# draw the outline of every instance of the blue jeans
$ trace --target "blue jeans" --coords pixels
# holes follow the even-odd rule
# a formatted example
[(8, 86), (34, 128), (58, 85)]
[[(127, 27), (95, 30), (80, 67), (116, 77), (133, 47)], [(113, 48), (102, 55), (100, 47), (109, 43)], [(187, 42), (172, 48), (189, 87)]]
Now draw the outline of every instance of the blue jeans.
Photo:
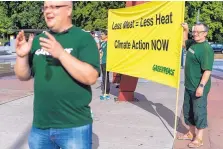
[(30, 149), (92, 149), (92, 124), (89, 124), (84, 126), (78, 127), (59, 129), (49, 128), (51, 129), (39, 129), (35, 127), (32, 127), (28, 140), (29, 146)]

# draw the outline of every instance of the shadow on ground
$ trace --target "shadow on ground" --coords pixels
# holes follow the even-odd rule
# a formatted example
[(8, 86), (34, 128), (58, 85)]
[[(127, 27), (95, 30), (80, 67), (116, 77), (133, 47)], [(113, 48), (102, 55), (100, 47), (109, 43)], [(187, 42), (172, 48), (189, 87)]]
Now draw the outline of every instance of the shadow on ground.
[(223, 69), (215, 68), (212, 69), (218, 71), (223, 72)]
[(216, 79), (223, 80), (223, 77), (222, 77), (212, 74), (211, 76)]
[[(171, 110), (162, 104), (160, 103), (155, 103), (149, 100), (142, 94), (136, 92), (135, 91), (134, 96), (137, 100), (138, 101), (129, 102), (139, 107), (140, 108), (145, 110), (154, 115), (158, 117), (165, 127), (169, 132), (172, 137), (173, 137), (173, 132), (170, 131), (163, 120), (165, 120), (168, 124), (168, 125), (174, 129), (175, 117), (175, 113)], [(181, 133), (185, 133), (187, 130), (187, 128), (183, 125), (182, 120), (178, 117), (177, 116), (178, 123), (177, 127), (177, 131)], [(113, 85), (111, 85), (111, 89), (110, 93), (115, 96), (117, 97), (118, 95), (119, 89), (115, 88), (115, 86)]]
[(17, 140), (8, 148), (11, 149), (24, 149), (21, 147), (23, 147), (25, 143), (27, 143), (29, 132), (30, 134), (31, 124), (29, 124), (18, 140)]
[(99, 145), (99, 138), (94, 132), (92, 135), (92, 149), (98, 149)]

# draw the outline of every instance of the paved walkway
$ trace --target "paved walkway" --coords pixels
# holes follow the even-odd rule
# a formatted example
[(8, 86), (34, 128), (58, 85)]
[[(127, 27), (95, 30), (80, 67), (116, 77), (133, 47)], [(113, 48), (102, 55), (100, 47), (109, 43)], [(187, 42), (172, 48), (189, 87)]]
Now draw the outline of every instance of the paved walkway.
[[(114, 100), (102, 101), (99, 100), (100, 90), (100, 81), (92, 86), (93, 92), (93, 99), (91, 105), (94, 114), (93, 135), (93, 149), (172, 149), (174, 140), (173, 137), (175, 111), (176, 93), (176, 89), (148, 81), (140, 80), (134, 95), (139, 99), (139, 102), (115, 102)], [(1, 121), (0, 126), (0, 143), (1, 149), (28, 149), (27, 139), (31, 125), (32, 118), (33, 88), (32, 89), (33, 81), (25, 82), (20, 82), (13, 76), (0, 78), (0, 117)], [(221, 79), (223, 79), (219, 70), (214, 70), (213, 83), (213, 88), (210, 94), (209, 107), (209, 124), (210, 130), (207, 131), (211, 136), (207, 142), (210, 141), (209, 149), (221, 149), (220, 142), (219, 140), (222, 140), (222, 132), (221, 128), (223, 119), (221, 107), (222, 99), (218, 98), (220, 96), (219, 87), (222, 87)], [(178, 114), (180, 116), (183, 100), (183, 81), (181, 81)], [(186, 142), (181, 142), (175, 141), (174, 149), (182, 149), (186, 147)], [(180, 120), (178, 132), (183, 133), (186, 129), (182, 120)], [(111, 93), (113, 97), (117, 96), (118, 91), (113, 85), (112, 87)], [(183, 76), (182, 74), (181, 80), (183, 80)]]

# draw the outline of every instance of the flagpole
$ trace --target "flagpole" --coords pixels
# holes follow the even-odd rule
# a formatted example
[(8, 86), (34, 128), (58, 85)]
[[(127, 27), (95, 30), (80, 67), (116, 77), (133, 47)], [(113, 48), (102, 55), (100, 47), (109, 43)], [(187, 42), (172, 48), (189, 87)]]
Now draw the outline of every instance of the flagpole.
[(177, 129), (177, 121), (178, 113), (177, 115), (178, 111), (178, 107), (179, 95), (179, 87), (177, 90), (177, 95), (176, 104), (175, 117), (174, 131), (174, 140), (176, 137), (176, 135), (177, 131), (176, 133)]
[[(177, 125), (178, 111), (179, 96), (180, 81), (180, 73), (181, 75), (180, 71), (181, 73), (180, 66), (181, 65), (179, 62), (178, 71), (179, 69), (178, 76), (178, 83), (177, 81), (178, 85), (176, 99), (176, 104), (175, 115), (174, 130), (174, 139), (175, 141), (177, 130)], [(182, 8), (183, 13), (183, 17), (181, 18), (183, 18), (182, 22), (184, 22), (184, 18), (185, 8), (185, 2), (183, 2), (183, 10)], [(181, 47), (180, 55), (182, 54), (182, 49)], [(181, 41), (183, 41), (183, 35), (181, 38)], [(180, 56), (180, 61), (182, 57)], [(182, 48), (182, 44), (181, 42), (181, 46)]]

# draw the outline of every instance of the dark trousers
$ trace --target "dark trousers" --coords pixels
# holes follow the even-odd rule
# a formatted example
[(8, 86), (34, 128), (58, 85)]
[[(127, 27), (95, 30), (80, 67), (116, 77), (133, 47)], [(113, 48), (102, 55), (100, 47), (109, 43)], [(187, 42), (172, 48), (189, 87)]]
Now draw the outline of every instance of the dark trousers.
[(182, 49), (181, 60), (181, 67), (185, 66), (184, 65), (184, 49)]
[[(109, 76), (109, 72), (106, 73), (106, 62), (105, 64), (101, 64), (102, 78), (102, 85), (101, 83), (102, 94), (105, 94), (105, 86), (106, 84), (106, 94), (109, 94), (110, 92), (110, 85)], [(107, 78), (107, 82), (105, 85), (105, 82)]]
[(189, 90), (186, 88), (185, 87), (184, 97), (183, 110), (185, 123), (188, 125), (191, 125), (196, 126), (197, 130), (198, 129), (206, 128), (208, 126), (207, 121), (207, 100), (208, 92), (206, 91), (205, 90), (202, 97), (197, 97), (195, 96), (196, 92), (194, 91)]

